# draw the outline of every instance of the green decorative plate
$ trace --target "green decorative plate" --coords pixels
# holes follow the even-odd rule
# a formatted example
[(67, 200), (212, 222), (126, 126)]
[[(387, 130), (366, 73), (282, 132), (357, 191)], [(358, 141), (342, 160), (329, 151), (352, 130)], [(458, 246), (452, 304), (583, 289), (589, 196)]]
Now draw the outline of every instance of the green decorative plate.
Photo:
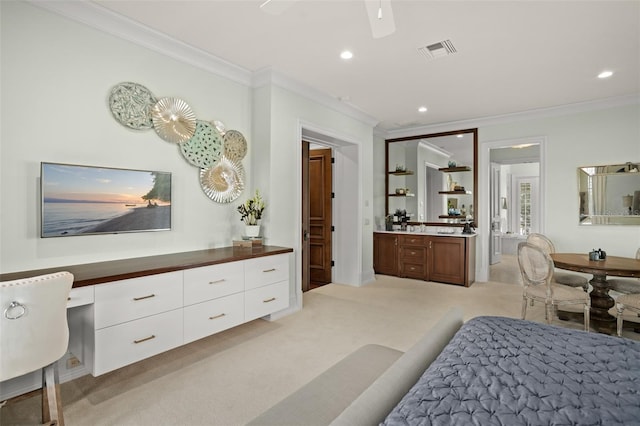
[(114, 118), (121, 124), (132, 129), (139, 130), (147, 130), (152, 128), (153, 124), (150, 111), (156, 101), (152, 93), (144, 86), (137, 83), (129, 82), (122, 82), (112, 88), (109, 97), (109, 105)]
[(240, 131), (232, 130), (227, 130), (224, 135), (224, 153), (226, 157), (233, 160), (240, 161), (246, 156), (247, 150), (247, 143), (245, 138)]
[(233, 201), (239, 197), (244, 188), (245, 172), (241, 163), (237, 161), (229, 160), (223, 154), (212, 168), (200, 168), (200, 180), (201, 186), (206, 195), (214, 201), (220, 203), (228, 203)]
[(202, 168), (207, 168), (212, 167), (222, 154), (223, 144), (223, 139), (216, 129), (210, 123), (197, 119), (195, 132), (193, 136), (187, 141), (180, 144), (180, 149), (185, 159), (193, 165)]

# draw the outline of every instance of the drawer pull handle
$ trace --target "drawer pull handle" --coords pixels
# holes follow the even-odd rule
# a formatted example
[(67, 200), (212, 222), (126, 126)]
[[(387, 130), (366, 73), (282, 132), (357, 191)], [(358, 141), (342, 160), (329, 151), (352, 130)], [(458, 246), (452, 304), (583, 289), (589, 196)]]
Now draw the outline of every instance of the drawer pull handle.
[(138, 301), (146, 299), (155, 297), (155, 294), (150, 294), (150, 295), (139, 297), (134, 297), (133, 299), (134, 301)]
[(156, 338), (155, 334), (150, 336), (142, 339), (134, 340), (134, 343), (137, 344), (150, 340)]
[(272, 269), (263, 270), (263, 272), (273, 272), (277, 270), (274, 268), (270, 268)]
[(219, 318), (226, 316), (226, 314), (224, 313), (219, 314), (214, 316), (209, 317), (210, 321), (211, 320)]
[(220, 280), (210, 281), (209, 284), (217, 284), (221, 283), (225, 281), (225, 279), (218, 279)]
[(263, 300), (263, 303), (267, 303), (277, 300), (275, 299), (277, 298), (273, 297), (265, 300)]
[(415, 255), (416, 253), (417, 252), (413, 251), (412, 250), (411, 255)]

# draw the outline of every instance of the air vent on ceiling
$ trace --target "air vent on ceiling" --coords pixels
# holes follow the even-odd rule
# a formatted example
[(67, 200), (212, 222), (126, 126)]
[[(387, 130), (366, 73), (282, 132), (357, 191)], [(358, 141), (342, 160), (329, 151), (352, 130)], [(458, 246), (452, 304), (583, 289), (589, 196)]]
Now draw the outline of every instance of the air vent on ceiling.
[(417, 49), (427, 60), (430, 60), (450, 55), (457, 52), (457, 51), (450, 40), (445, 40), (440, 42), (434, 43)]

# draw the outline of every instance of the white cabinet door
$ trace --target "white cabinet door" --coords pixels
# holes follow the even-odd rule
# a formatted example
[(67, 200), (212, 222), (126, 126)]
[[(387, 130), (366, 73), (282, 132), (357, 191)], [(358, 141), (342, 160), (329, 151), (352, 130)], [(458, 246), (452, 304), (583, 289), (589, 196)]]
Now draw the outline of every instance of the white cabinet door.
[(245, 321), (247, 322), (287, 308), (289, 303), (289, 280), (261, 287), (256, 289), (250, 290), (245, 293)]
[(240, 261), (184, 270), (184, 302), (185, 306), (244, 291), (244, 262)]
[(184, 308), (184, 344), (233, 327), (244, 322), (244, 293), (238, 293), (232, 295), (188, 306)]
[(183, 309), (177, 309), (170, 311), (98, 330), (95, 333), (95, 354), (93, 375), (96, 376), (152, 356), (181, 345), (183, 341)]
[(278, 254), (280, 255), (267, 256), (245, 260), (245, 290), (252, 289), (289, 279), (289, 254)]
[(107, 284), (102, 284), (95, 287), (95, 328), (97, 329), (175, 309), (183, 306), (183, 292), (182, 271), (166, 273), (119, 281)]

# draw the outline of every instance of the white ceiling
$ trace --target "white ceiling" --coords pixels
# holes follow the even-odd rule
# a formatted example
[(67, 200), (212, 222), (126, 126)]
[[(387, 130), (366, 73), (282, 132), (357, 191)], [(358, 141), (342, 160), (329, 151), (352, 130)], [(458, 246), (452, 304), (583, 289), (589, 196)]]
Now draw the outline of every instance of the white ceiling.
[[(487, 117), (615, 97), (640, 94), (640, 1), (419, 1), (391, 0), (396, 32), (381, 39), (373, 39), (363, 0), (299, 0), (279, 15), (267, 14), (258, 7), (265, 0), (208, 1), (132, 0), (100, 0), (95, 3), (252, 72), (268, 68), (347, 103), (379, 121), (379, 128), (388, 130)], [(442, 40), (451, 40), (458, 53), (429, 61), (416, 49)], [(354, 58), (347, 63), (338, 56), (343, 49), (353, 50)], [(600, 80), (595, 76), (606, 69), (616, 72), (610, 79)], [(428, 113), (418, 113), (417, 108), (422, 105), (428, 106)]]

